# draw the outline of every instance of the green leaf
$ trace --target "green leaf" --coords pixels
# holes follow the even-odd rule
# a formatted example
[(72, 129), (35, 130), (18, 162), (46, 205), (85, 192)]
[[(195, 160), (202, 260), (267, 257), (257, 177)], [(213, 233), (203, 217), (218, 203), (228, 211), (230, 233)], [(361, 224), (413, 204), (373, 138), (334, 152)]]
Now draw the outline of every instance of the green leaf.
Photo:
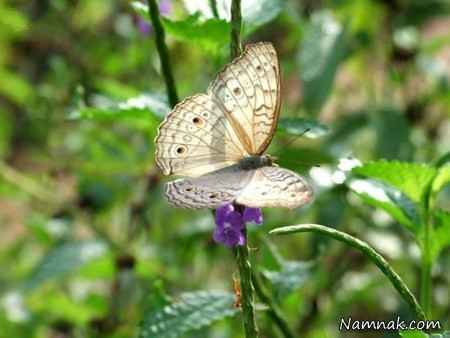
[(130, 98), (128, 100), (119, 102), (114, 102), (108, 99), (104, 98), (102, 103), (94, 107), (82, 107), (69, 113), (69, 118), (74, 119), (91, 119), (105, 121), (131, 121), (138, 122), (144, 126), (152, 126), (167, 114), (170, 109), (165, 99), (158, 95), (152, 94), (144, 94), (139, 96)]
[(379, 180), (392, 186), (399, 190), (414, 202), (419, 203), (426, 187), (434, 176), (437, 170), (424, 164), (380, 160), (382, 161), (370, 162), (360, 167), (356, 167), (351, 171), (355, 174)]
[(229, 44), (230, 28), (229, 23), (224, 20), (213, 18), (201, 21), (199, 13), (196, 13), (183, 20), (175, 21), (165, 18), (163, 20), (163, 24), (168, 34), (181, 41), (188, 42), (191, 44), (196, 45), (208, 52), (213, 53), (217, 53), (225, 45)]
[[(287, 133), (295, 135), (303, 135), (308, 138), (314, 139), (325, 135), (329, 132), (329, 128), (323, 124), (315, 120), (302, 118), (282, 118), (279, 122), (278, 129)], [(309, 130), (306, 132), (304, 131)]]
[(379, 182), (368, 180), (353, 179), (348, 182), (349, 188), (367, 204), (385, 211), (401, 224), (405, 225), (412, 231), (417, 234), (419, 230), (419, 223), (420, 225), (419, 215), (416, 204), (399, 191)]
[(132, 1), (131, 4), (131, 6), (136, 13), (137, 14), (141, 16), (145, 19), (146, 17), (148, 20), (149, 16), (149, 12), (148, 5), (140, 1)]
[(407, 331), (400, 331), (400, 336), (406, 338), (425, 338), (429, 337), (429, 335), (421, 331), (417, 330), (409, 330)]
[(300, 288), (311, 275), (311, 273), (314, 267), (314, 263), (312, 262), (284, 261), (286, 262), (282, 262), (281, 271), (263, 271), (263, 275), (271, 282), (277, 294), (282, 297), (299, 288)]
[[(412, 152), (412, 146), (410, 141), (409, 126), (403, 114), (400, 113), (397, 109), (386, 107), (376, 111), (376, 114), (372, 114), (375, 130), (377, 136), (376, 141), (376, 158), (395, 159), (408, 160)], [(390, 128), (386, 128), (386, 126), (390, 126)], [(391, 131), (395, 129), (395, 133)]]
[(286, 1), (282, 0), (247, 0), (242, 2), (242, 6), (243, 26), (244, 34), (249, 34), (256, 30), (256, 29), (273, 20), (280, 14), (283, 9), (285, 5)]
[(311, 22), (306, 28), (304, 38), (299, 55), (300, 73), (300, 77), (303, 83), (304, 95), (304, 103), (307, 110), (313, 112), (319, 111), (327, 99), (331, 92), (338, 66), (342, 60), (347, 46), (347, 31), (328, 11), (322, 11), (311, 16)]
[(450, 246), (450, 212), (439, 209), (434, 212), (435, 226), (432, 233), (431, 248), (431, 254), (433, 259), (437, 258), (442, 250), (449, 246)]
[(436, 194), (440, 192), (443, 188), (449, 184), (450, 184), (450, 164), (448, 164), (438, 169), (438, 173), (434, 179), (432, 188), (433, 194)]
[(84, 241), (68, 242), (57, 246), (45, 255), (37, 265), (25, 285), (25, 288), (29, 289), (33, 289), (45, 282), (51, 279), (57, 279), (77, 270), (85, 264), (104, 255), (107, 251), (107, 247), (104, 242), (96, 240), (86, 240)]
[(197, 291), (183, 294), (175, 301), (161, 308), (152, 311), (146, 314), (141, 325), (139, 336), (141, 338), (149, 338), (153, 337), (164, 338), (186, 337), (186, 333), (192, 330), (197, 330), (203, 327), (209, 326), (212, 322), (222, 319), (228, 316), (232, 316), (237, 313), (237, 309), (233, 306), (234, 298), (232, 293), (221, 291)]
[[(243, 21), (243, 31), (245, 35), (247, 35), (253, 32), (260, 27), (275, 19), (281, 12), (284, 8), (287, 0), (247, 0), (241, 2), (241, 9)], [(192, 14), (199, 13), (204, 18), (208, 19), (213, 18), (213, 14), (208, 2), (209, 1), (198, 1), (184, 0), (184, 4), (189, 13)], [(230, 21), (230, 16), (231, 0), (216, 0), (219, 18), (228, 22)]]
[(430, 335), (422, 331), (416, 330), (403, 330), (399, 332), (401, 337), (406, 338), (450, 338), (450, 331), (446, 331), (441, 334), (432, 334)]

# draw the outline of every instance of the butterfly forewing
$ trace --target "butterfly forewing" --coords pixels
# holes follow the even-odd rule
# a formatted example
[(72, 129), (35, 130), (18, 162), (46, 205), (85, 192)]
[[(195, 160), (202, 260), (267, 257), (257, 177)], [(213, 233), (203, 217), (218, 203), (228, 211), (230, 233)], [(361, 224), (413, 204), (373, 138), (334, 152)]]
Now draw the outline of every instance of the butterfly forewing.
[(278, 59), (274, 47), (268, 43), (258, 43), (247, 46), (243, 54), (225, 67), (208, 89), (208, 94), (216, 99), (223, 108), (224, 113), (239, 136), (242, 143), (248, 153), (256, 155), (262, 154), (269, 145), (276, 128), (279, 113), (280, 101), (280, 79)]
[(236, 134), (220, 108), (207, 94), (200, 94), (185, 99), (174, 108), (167, 116), (161, 125), (156, 140), (156, 163), (165, 175), (173, 174), (189, 176), (198, 176), (230, 165), (239, 161), (246, 153)]

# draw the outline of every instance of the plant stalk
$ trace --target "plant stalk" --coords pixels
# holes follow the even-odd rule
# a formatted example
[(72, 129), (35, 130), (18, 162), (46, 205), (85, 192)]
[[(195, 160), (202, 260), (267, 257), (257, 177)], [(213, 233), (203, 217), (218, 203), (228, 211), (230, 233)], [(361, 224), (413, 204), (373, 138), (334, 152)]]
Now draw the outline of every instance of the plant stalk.
[(316, 232), (328, 236), (344, 243), (359, 250), (373, 262), (388, 279), (404, 300), (408, 304), (418, 320), (426, 320), (426, 316), (422, 308), (412, 293), (404, 282), (396, 272), (392, 268), (386, 260), (367, 243), (343, 232), (322, 225), (312, 224), (303, 224), (283, 227), (272, 230), (269, 234), (290, 234), (300, 232)]
[(219, 18), (218, 7), (217, 9), (217, 4), (216, 0), (209, 0), (209, 4), (213, 15), (215, 19), (216, 18)]
[(149, 15), (155, 32), (155, 40), (156, 46), (159, 56), (161, 67), (162, 72), (166, 86), (167, 93), (169, 105), (173, 108), (178, 102), (178, 96), (170, 61), (170, 58), (167, 45), (165, 39), (165, 32), (161, 22), (159, 10), (156, 0), (148, 0)]
[[(247, 233), (244, 227), (243, 233), (245, 240), (245, 244), (236, 248), (236, 258), (240, 277), (241, 299), (241, 303), (243, 318), (244, 329), (246, 338), (254, 338), (258, 337), (257, 327), (255, 318), (254, 301), (252, 278), (252, 270), (249, 258), (249, 251), (247, 241)], [(241, 0), (232, 0), (231, 9), (231, 31), (230, 54), (231, 61), (232, 60), (241, 54), (241, 45), (240, 36), (242, 19), (241, 12)]]
[(256, 294), (261, 301), (268, 306), (267, 312), (271, 319), (278, 327), (281, 332), (285, 338), (295, 338), (294, 334), (289, 327), (282, 314), (278, 306), (272, 299), (269, 292), (265, 287), (258, 273), (254, 272), (252, 274), (252, 281)]
[(236, 257), (240, 278), (241, 304), (244, 328), (246, 338), (254, 338), (258, 337), (258, 334), (255, 317), (254, 302), (252, 279), (252, 270), (249, 258), (249, 252), (247, 242), (247, 235), (244, 228), (244, 235), (246, 240), (245, 244), (236, 248)]

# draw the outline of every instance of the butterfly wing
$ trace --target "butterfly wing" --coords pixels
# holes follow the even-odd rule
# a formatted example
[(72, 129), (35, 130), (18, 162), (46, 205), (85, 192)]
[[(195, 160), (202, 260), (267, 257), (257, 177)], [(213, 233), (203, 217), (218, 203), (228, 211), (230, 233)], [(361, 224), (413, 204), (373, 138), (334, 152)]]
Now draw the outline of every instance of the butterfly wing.
[(311, 187), (303, 177), (290, 170), (274, 166), (269, 167), (264, 167), (254, 170), (251, 181), (242, 189), (236, 199), (237, 203), (250, 207), (271, 207), (298, 208), (310, 202), (313, 197), (313, 192)]
[(271, 43), (257, 43), (247, 45), (242, 55), (225, 67), (208, 89), (208, 94), (217, 100), (234, 130), (238, 135), (246, 151), (251, 154), (258, 155), (263, 153), (270, 143), (276, 129), (280, 107), (280, 75), (278, 59), (275, 49)]
[(175, 174), (195, 177), (234, 164), (247, 154), (234, 130), (220, 108), (212, 98), (205, 94), (199, 94), (185, 99), (181, 102), (169, 113), (161, 124), (155, 141), (156, 145), (156, 163), (165, 175)]
[(274, 47), (268, 43), (249, 44), (242, 55), (226, 66), (209, 88), (206, 94), (201, 94), (189, 97), (177, 105), (167, 116), (160, 126), (156, 141), (156, 163), (165, 175), (175, 174), (194, 177), (223, 168), (236, 163), (246, 155), (263, 153), (269, 144), (275, 131), (279, 113), (280, 97), (279, 65)]
[(168, 200), (173, 206), (188, 208), (216, 208), (224, 203), (236, 202), (249, 207), (276, 207), (297, 208), (311, 201), (313, 195), (312, 190), (304, 178), (289, 170), (277, 167), (265, 167), (253, 170), (242, 170), (238, 165), (234, 165), (196, 178), (179, 179), (166, 184), (166, 195)]

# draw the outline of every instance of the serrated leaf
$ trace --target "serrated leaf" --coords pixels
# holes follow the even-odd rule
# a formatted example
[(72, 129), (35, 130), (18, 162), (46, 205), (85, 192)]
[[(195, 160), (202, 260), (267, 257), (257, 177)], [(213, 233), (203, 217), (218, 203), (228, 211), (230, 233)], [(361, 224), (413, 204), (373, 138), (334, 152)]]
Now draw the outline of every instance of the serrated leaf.
[(215, 53), (219, 51), (221, 47), (229, 43), (230, 29), (229, 23), (224, 20), (212, 18), (205, 20), (200, 20), (200, 15), (197, 13), (183, 20), (175, 21), (164, 18), (163, 20), (163, 24), (168, 34), (181, 41), (189, 42), (190, 44), (194, 44), (211, 53)]
[(432, 233), (431, 248), (431, 254), (433, 259), (437, 258), (442, 250), (449, 246), (450, 246), (450, 212), (438, 209), (434, 213), (435, 226)]
[[(243, 31), (246, 36), (260, 27), (276, 18), (281, 12), (286, 4), (286, 0), (247, 0), (241, 2), (241, 9), (243, 21)], [(203, 18), (209, 19), (214, 17), (208, 1), (199, 1), (183, 0), (186, 8), (190, 14), (200, 13)], [(215, 0), (216, 2), (219, 18), (230, 22), (230, 16), (231, 0)]]
[(412, 231), (417, 234), (419, 230), (419, 226), (420, 222), (416, 204), (413, 202), (399, 191), (379, 182), (368, 180), (353, 179), (348, 182), (348, 187), (366, 203), (374, 207), (382, 209), (392, 216), (396, 220), (401, 224), (405, 225)]
[(325, 135), (329, 132), (329, 128), (325, 125), (315, 120), (302, 118), (282, 118), (279, 122), (278, 129), (287, 133), (295, 135), (303, 135), (308, 138), (314, 139)]
[(101, 103), (96, 106), (90, 107), (82, 107), (69, 113), (69, 118), (74, 119), (91, 119), (105, 121), (135, 121), (147, 126), (151, 126), (165, 116), (170, 109), (165, 99), (158, 95), (145, 94), (131, 98), (125, 101), (117, 102), (110, 101), (109, 99), (103, 98)]
[(314, 268), (314, 262), (284, 261), (286, 262), (282, 262), (281, 271), (264, 271), (263, 274), (272, 284), (276, 293), (281, 297), (282, 297), (299, 288), (305, 283), (310, 276), (313, 268)]
[(332, 91), (335, 76), (338, 67), (343, 58), (347, 45), (347, 31), (328, 11), (325, 11), (314, 14), (311, 18), (311, 22), (306, 28), (304, 37), (299, 54), (300, 76), (303, 83), (304, 95), (304, 103), (307, 110), (313, 112), (319, 111)]
[(98, 258), (105, 254), (107, 251), (107, 247), (104, 242), (96, 240), (87, 240), (85, 241), (68, 242), (59, 245), (49, 251), (36, 266), (30, 277), (26, 283), (24, 288), (32, 289), (51, 279), (57, 279), (62, 277), (71, 272), (78, 270), (81, 266)]
[(151, 338), (155, 337), (162, 338), (168, 338), (185, 337), (187, 332), (208, 326), (215, 321), (222, 319), (228, 316), (232, 316), (238, 311), (233, 305), (234, 299), (234, 295), (228, 292), (220, 291), (199, 291), (197, 292), (191, 292), (182, 294), (177, 300), (161, 308), (152, 311), (146, 314), (141, 325), (139, 336), (141, 338)]
[(391, 161), (386, 161), (382, 160), (365, 164), (363, 166), (354, 168), (352, 172), (356, 174), (382, 181), (394, 187), (402, 192), (414, 202), (419, 203), (426, 187), (434, 176), (436, 172), (436, 169), (423, 164), (405, 162)]

